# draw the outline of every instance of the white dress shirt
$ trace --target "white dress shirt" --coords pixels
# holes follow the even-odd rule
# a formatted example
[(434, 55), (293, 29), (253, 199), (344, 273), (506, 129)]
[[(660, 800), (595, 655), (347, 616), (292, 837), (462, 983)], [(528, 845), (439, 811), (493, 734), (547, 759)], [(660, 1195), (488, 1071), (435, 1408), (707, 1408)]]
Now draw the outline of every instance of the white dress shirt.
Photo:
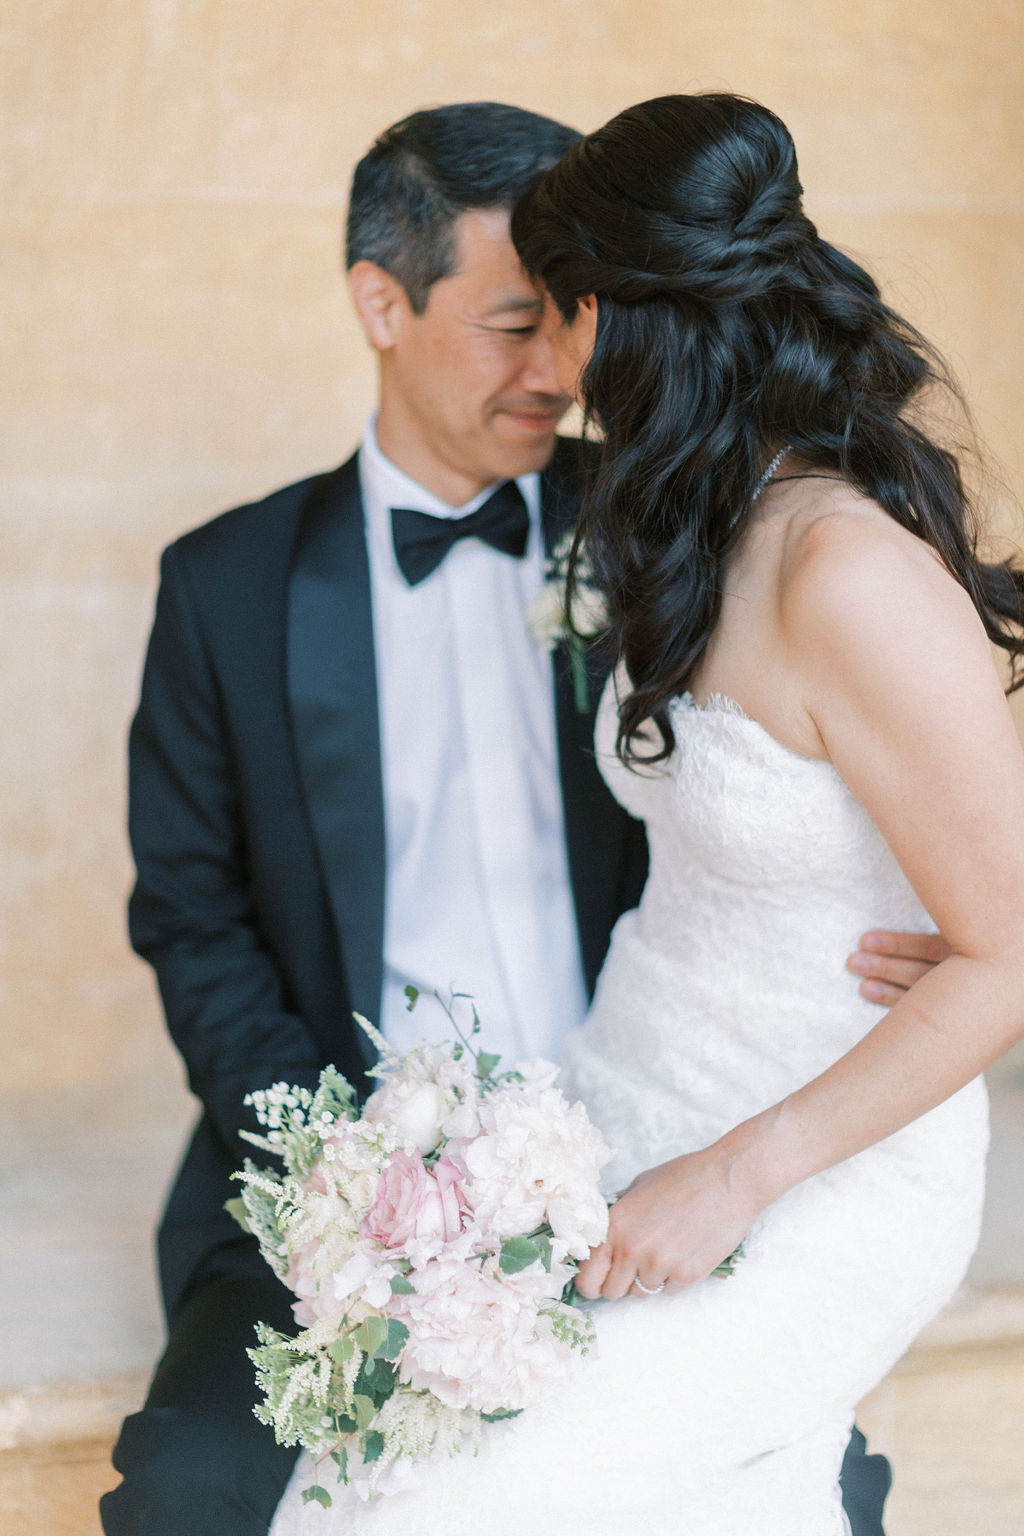
[[(372, 417), (363, 436), (359, 465), (367, 529), (381, 736), (387, 857), (382, 1031), (400, 1052), (424, 1039), (452, 1038), (451, 1024), (428, 995), (409, 1013), (404, 988), (471, 993), (482, 1021), (480, 1048), (501, 1053), (503, 1068), (535, 1054), (559, 1059), (562, 1037), (583, 1017), (586, 1001), (568, 867), (558, 766), (551, 660), (526, 629), (525, 613), (544, 582), (538, 474), (518, 478), (531, 521), (527, 555), (516, 560), (471, 537), (458, 541), (431, 575), (411, 588), (397, 566), (391, 535), (390, 507), (405, 507), (446, 518), (468, 516), (495, 490), (493, 485), (459, 509), (448, 506), (397, 468), (380, 450)], [(456, 1015), (463, 1025), (470, 1015), (464, 1003)]]

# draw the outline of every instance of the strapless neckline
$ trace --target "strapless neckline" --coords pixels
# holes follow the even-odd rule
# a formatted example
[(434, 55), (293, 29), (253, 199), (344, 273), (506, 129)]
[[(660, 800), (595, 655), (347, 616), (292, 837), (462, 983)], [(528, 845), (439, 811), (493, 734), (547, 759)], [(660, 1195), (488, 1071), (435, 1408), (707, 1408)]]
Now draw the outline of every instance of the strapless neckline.
[(788, 757), (801, 763), (821, 765), (840, 778), (839, 771), (830, 759), (813, 757), (799, 752), (782, 742), (759, 721), (747, 713), (739, 703), (730, 695), (717, 691), (710, 693), (703, 703), (699, 702), (688, 689), (671, 700), (670, 713), (679, 708), (691, 715), (713, 717), (721, 716), (741, 722), (755, 730), (761, 737)]

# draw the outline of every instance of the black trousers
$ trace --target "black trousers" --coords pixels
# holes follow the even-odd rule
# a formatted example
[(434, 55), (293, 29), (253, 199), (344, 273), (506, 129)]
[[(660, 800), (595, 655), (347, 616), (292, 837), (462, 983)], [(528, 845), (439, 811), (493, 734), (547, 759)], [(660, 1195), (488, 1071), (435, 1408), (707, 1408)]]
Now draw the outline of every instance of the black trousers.
[[(253, 1369), (245, 1350), (255, 1342), (254, 1325), (260, 1319), (285, 1332), (294, 1332), (290, 1293), (274, 1278), (251, 1241), (244, 1239), (217, 1252), (189, 1291), (171, 1325), (167, 1348), (158, 1366), (144, 1408), (125, 1420), (112, 1460), (124, 1481), (99, 1502), (105, 1536), (265, 1536), (296, 1460), (297, 1450), (278, 1447), (271, 1430), (257, 1421), (252, 1412), (256, 1397)], [(883, 1536), (883, 1507), (892, 1481), (889, 1465), (884, 1456), (867, 1454), (864, 1436), (855, 1428), (841, 1471), (843, 1502), (855, 1536)]]
[(250, 1238), (220, 1248), (197, 1276), (171, 1323), (167, 1347), (158, 1365), (143, 1409), (125, 1419), (112, 1461), (123, 1481), (100, 1501), (101, 1522), (106, 1536), (265, 1536), (297, 1457), (298, 1449), (278, 1447), (271, 1429), (257, 1421), (252, 1411), (257, 1398), (254, 1369), (245, 1351), (256, 1343), (255, 1323), (262, 1320), (283, 1332), (296, 1332), (290, 1304), (293, 1298), (272, 1273)]

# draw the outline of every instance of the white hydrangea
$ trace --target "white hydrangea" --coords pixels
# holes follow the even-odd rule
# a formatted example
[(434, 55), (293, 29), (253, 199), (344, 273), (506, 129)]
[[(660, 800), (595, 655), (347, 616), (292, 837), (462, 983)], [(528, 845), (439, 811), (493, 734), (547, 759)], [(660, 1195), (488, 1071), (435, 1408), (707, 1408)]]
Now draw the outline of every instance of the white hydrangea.
[(514, 1275), (500, 1274), (496, 1258), (475, 1265), (442, 1257), (417, 1273), (415, 1292), (395, 1298), (391, 1311), (409, 1327), (410, 1335), (401, 1355), (400, 1379), (416, 1391), (428, 1391), (450, 1408), (483, 1412), (523, 1409), (546, 1383), (563, 1375), (571, 1349), (556, 1336), (550, 1320), (540, 1309), (551, 1300), (552, 1279), (538, 1262)]
[(612, 1155), (603, 1138), (589, 1120), (581, 1103), (570, 1105), (558, 1088), (529, 1084), (503, 1083), (479, 1105), (480, 1133), (470, 1141), (449, 1144), (448, 1153), (466, 1166), (476, 1225), (499, 1240), (532, 1231), (548, 1221), (554, 1235), (574, 1258), (581, 1260), (606, 1237), (608, 1208), (599, 1190), (599, 1172)]

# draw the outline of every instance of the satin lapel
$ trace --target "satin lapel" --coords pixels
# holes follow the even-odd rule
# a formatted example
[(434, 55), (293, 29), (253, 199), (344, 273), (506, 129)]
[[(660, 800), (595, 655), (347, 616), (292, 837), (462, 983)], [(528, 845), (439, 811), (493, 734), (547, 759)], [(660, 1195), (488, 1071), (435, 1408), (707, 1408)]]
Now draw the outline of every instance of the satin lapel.
[[(567, 647), (559, 644), (553, 653), (556, 729), (568, 859), (585, 979), (591, 993), (604, 956), (608, 934), (608, 913), (612, 910), (618, 873), (618, 832), (613, 802), (598, 773), (594, 753), (594, 713), (607, 671), (593, 665), (588, 668), (592, 709), (581, 712), (576, 705), (572, 669)], [(572, 526), (579, 511), (581, 467), (579, 445), (573, 440), (558, 440), (553, 458), (541, 479), (541, 522), (547, 554)]]
[[(299, 777), (339, 937), (351, 1008), (379, 1023), (382, 982), (385, 886), (385, 823), (369, 565), (356, 457), (352, 458), (314, 490), (298, 539), (289, 585), (287, 681)], [(368, 1064), (375, 1054), (359, 1030)]]

